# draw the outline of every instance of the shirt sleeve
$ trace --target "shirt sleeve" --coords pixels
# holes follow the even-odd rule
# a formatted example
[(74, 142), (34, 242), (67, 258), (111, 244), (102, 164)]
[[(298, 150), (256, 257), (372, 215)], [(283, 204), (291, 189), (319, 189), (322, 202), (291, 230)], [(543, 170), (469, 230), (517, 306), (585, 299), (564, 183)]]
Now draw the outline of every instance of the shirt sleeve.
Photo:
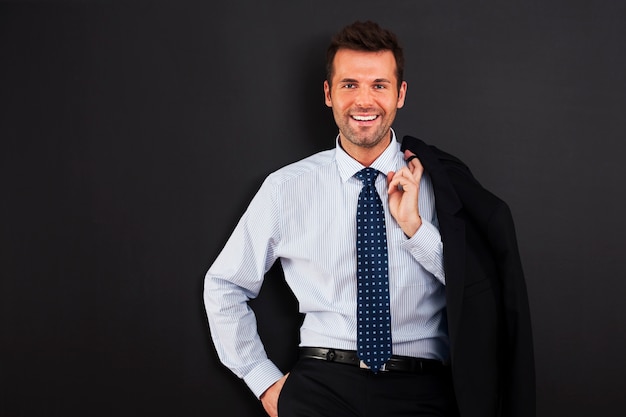
[(423, 220), (422, 224), (415, 234), (403, 244), (405, 247), (420, 264), (424, 268), (438, 279), (441, 283), (445, 285), (445, 274), (443, 264), (443, 245), (439, 231), (435, 225), (429, 222)]
[(279, 232), (278, 212), (271, 183), (268, 178), (255, 196), (219, 255), (209, 269), (205, 277), (204, 288), (204, 302), (212, 339), (221, 362), (246, 383), (253, 393), (258, 397), (270, 386), (284, 375), (268, 358), (257, 331), (255, 316), (247, 301), (257, 296), (261, 288), (265, 274), (276, 260), (275, 249), (280, 237)]

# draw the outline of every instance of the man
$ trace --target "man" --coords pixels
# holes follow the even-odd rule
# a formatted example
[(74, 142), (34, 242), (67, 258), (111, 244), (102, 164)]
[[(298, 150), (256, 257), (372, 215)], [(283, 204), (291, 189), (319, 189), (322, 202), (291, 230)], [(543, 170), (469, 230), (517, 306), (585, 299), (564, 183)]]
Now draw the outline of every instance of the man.
[[(317, 154), (276, 171), (266, 179), (222, 251), (206, 275), (204, 297), (212, 335), (220, 360), (248, 384), (271, 417), (320, 416), (534, 416), (534, 366), (527, 296), (510, 213), (505, 203), (482, 188), (459, 160), (408, 136), (400, 147), (391, 126), (398, 109), (404, 105), (408, 85), (403, 80), (404, 56), (394, 34), (371, 22), (357, 22), (342, 29), (333, 39), (327, 53), (327, 79), (324, 84), (325, 103), (332, 109), (339, 132), (334, 149)], [(294, 293), (305, 316), (301, 329), (300, 360), (286, 376), (267, 358), (247, 302), (259, 293), (264, 275), (277, 259), (281, 262), (287, 282)]]

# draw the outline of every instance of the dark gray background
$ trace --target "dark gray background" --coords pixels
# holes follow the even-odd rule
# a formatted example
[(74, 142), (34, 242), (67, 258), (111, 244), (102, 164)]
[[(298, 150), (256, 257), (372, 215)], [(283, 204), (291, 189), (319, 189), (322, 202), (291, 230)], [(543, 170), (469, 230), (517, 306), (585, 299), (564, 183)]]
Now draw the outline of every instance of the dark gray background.
[[(622, 1), (443, 1), (439, 0), (274, 2), (235, 0), (220, 2), (136, 2), (119, 4), (78, 2), (0, 3), (0, 416), (263, 416), (262, 409), (244, 385), (217, 362), (207, 329), (201, 298), (202, 278), (265, 175), (283, 165), (333, 145), (335, 127), (322, 95), (325, 48), (332, 33), (356, 19), (372, 19), (397, 31), (406, 49), (408, 97), (395, 125), (398, 135), (415, 135), (464, 159), (484, 185), (509, 202), (514, 215), (527, 279), (535, 333), (539, 416), (623, 416), (626, 366), (624, 245), (626, 97), (626, 7)], [(254, 305), (262, 319), (261, 331), (272, 357), (288, 371), (297, 341), (295, 306), (275, 267)]]

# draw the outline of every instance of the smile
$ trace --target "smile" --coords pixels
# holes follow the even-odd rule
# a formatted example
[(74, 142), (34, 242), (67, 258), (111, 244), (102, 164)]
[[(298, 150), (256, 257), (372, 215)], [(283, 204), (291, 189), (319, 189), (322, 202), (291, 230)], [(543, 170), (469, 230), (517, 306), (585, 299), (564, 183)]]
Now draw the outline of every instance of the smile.
[(358, 115), (353, 115), (351, 116), (354, 120), (361, 121), (372, 121), (374, 120), (379, 116), (375, 115), (362, 116)]

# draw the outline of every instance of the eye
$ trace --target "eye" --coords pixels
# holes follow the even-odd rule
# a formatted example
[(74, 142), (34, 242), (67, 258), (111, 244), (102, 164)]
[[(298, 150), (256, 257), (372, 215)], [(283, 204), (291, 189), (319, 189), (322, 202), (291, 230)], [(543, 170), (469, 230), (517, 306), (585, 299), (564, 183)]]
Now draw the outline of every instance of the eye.
[(347, 89), (351, 89), (356, 88), (356, 84), (352, 83), (347, 83), (342, 86), (342, 87)]
[(381, 84), (376, 84), (372, 87), (375, 89), (385, 89), (386, 87), (385, 85)]

